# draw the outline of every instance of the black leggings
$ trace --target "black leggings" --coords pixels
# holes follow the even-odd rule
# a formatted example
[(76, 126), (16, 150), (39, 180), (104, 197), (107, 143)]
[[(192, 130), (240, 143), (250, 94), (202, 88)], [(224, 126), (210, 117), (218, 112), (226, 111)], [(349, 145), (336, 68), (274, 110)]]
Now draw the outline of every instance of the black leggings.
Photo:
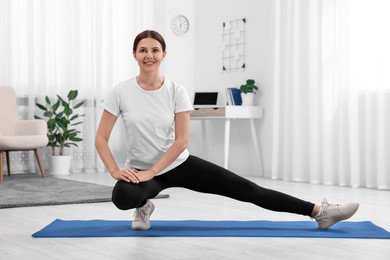
[(146, 200), (154, 197), (159, 194), (162, 190), (173, 187), (180, 187), (199, 192), (215, 194), (224, 196), (241, 201), (251, 203), (272, 211), (287, 212), (310, 216), (314, 207), (312, 203), (298, 199), (289, 195), (272, 190), (264, 188), (254, 183), (219, 166), (194, 156), (190, 155), (187, 160), (177, 167), (146, 182), (135, 184), (122, 181), (118, 181), (113, 189), (112, 200), (115, 205), (120, 209), (124, 210), (141, 207), (146, 203)]

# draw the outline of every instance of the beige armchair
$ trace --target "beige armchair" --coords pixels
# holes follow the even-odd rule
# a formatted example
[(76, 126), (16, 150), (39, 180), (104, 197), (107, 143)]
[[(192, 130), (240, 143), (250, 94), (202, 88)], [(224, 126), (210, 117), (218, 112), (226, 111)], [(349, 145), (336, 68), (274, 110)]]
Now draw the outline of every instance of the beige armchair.
[(47, 133), (47, 126), (45, 120), (18, 120), (16, 98), (14, 90), (9, 87), (0, 87), (0, 184), (3, 180), (3, 153), (5, 152), (8, 170), (8, 174), (10, 177), (10, 163), (9, 152), (14, 151), (20, 151), (33, 150), (35, 154), (42, 176), (45, 177), (44, 169), (42, 166), (38, 152), (38, 148), (46, 146), (48, 142)]

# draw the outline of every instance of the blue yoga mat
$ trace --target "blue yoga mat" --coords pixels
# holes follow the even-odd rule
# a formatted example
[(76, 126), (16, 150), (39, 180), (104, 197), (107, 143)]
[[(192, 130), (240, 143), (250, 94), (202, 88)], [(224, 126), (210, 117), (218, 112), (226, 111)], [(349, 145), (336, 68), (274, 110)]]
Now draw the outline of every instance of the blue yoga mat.
[(57, 219), (41, 230), (31, 235), (36, 238), (52, 238), (67, 237), (71, 238), (100, 237), (279, 237), (312, 238), (363, 238), (390, 239), (390, 233), (384, 229), (375, 225), (371, 221), (355, 222), (349, 222), (345, 221), (336, 224), (327, 230), (319, 230), (315, 221), (265, 221), (261, 220), (255, 221), (212, 221), (180, 220), (176, 221), (170, 220), (156, 220), (152, 221), (152, 228), (146, 231), (134, 231), (130, 229), (131, 221), (115, 220), (63, 220)]

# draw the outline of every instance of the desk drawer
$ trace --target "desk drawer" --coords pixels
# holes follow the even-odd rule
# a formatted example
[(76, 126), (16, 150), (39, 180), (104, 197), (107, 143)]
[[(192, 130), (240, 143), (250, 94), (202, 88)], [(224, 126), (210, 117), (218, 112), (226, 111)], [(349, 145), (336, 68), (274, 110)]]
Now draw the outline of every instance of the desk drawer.
[(200, 117), (205, 118), (209, 117), (212, 118), (262, 118), (263, 116), (263, 109), (262, 107), (254, 106), (225, 106), (227, 107), (219, 108), (202, 108), (195, 110), (191, 112), (191, 117), (196, 118)]
[(225, 108), (200, 108), (192, 111), (190, 116), (193, 117), (225, 117)]

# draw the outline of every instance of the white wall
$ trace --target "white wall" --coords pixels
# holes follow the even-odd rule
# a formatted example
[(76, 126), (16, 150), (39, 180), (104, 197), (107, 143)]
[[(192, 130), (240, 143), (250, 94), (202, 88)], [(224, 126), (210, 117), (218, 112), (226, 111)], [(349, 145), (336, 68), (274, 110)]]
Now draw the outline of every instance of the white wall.
[[(212, 0), (196, 0), (195, 5), (195, 54), (194, 89), (198, 91), (213, 90), (218, 90), (223, 94), (225, 88), (234, 86), (238, 87), (249, 78), (255, 79), (262, 92), (257, 97), (257, 103), (265, 108), (265, 118), (257, 125), (260, 136), (265, 171), (270, 172), (271, 148), (271, 122), (273, 67), (273, 22), (274, 4), (272, 0)], [(222, 22), (246, 17), (246, 70), (243, 72), (221, 73), (222, 59), (221, 47), (222, 39)], [(229, 168), (241, 174), (258, 175), (258, 168), (253, 155), (253, 147), (249, 125), (243, 121), (235, 121), (232, 125), (232, 141)], [(221, 165), (223, 161), (223, 122), (210, 122), (207, 128), (212, 130), (207, 133), (213, 142), (208, 151), (209, 159)], [(191, 147), (194, 153), (200, 153), (199, 144), (199, 135), (200, 127), (193, 121)]]
[[(165, 27), (161, 30), (167, 45), (167, 54), (162, 71), (166, 76), (179, 83), (185, 86), (188, 92), (192, 93), (194, 89), (194, 34), (195, 30), (194, 17), (194, 0), (184, 0), (186, 1), (178, 0), (155, 0), (157, 9), (164, 12), (164, 19), (160, 21)], [(171, 26), (171, 18), (178, 14), (186, 15), (190, 22), (189, 32), (183, 36), (178, 36), (174, 34), (170, 28)]]

